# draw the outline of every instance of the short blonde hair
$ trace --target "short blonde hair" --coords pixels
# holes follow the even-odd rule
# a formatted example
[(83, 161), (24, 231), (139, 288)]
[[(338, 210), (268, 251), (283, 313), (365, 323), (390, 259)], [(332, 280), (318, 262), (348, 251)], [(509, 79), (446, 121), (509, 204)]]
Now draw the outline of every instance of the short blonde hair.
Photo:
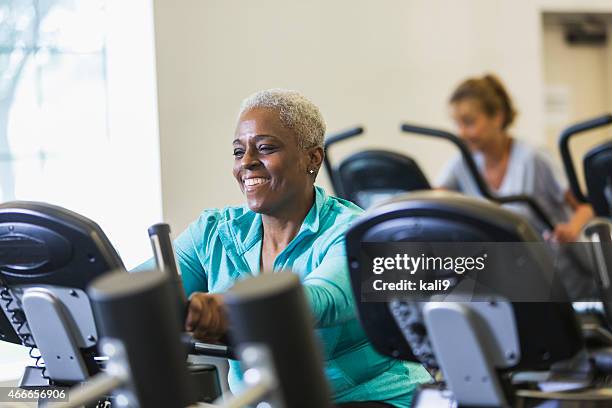
[(257, 92), (243, 100), (240, 109), (239, 118), (247, 111), (259, 108), (266, 108), (278, 110), (281, 123), (296, 134), (299, 146), (304, 149), (315, 147), (323, 147), (326, 128), (326, 124), (320, 111), (317, 106), (297, 91), (282, 89), (270, 89)]

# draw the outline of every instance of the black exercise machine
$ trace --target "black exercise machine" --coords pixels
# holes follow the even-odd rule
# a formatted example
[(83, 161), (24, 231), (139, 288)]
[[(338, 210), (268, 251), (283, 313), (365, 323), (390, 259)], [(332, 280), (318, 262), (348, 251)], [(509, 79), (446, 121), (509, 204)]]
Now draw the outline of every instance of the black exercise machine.
[[(312, 321), (298, 277), (289, 273), (268, 275), (237, 283), (225, 297), (232, 323), (232, 343), (245, 368), (246, 391), (223, 403), (216, 370), (211, 364), (185, 364), (188, 349), (191, 353), (232, 357), (235, 349), (222, 345), (211, 345), (195, 342), (181, 333), (186, 304), (167, 225), (157, 224), (148, 230), (159, 271), (126, 273), (119, 257), (101, 229), (93, 221), (62, 208), (41, 203), (12, 202), (0, 205), (0, 288), (2, 296), (0, 319), (1, 339), (37, 349), (44, 362), (27, 368), (18, 386), (25, 389), (75, 386), (68, 401), (58, 406), (75, 407), (108, 400), (113, 406), (146, 407), (184, 407), (199, 401), (216, 401), (219, 406), (242, 407), (261, 400), (271, 407), (325, 407), (329, 402), (329, 395), (312, 329)], [(269, 315), (281, 313), (285, 325), (280, 325)]]
[[(612, 370), (609, 353), (590, 355), (597, 369), (580, 352), (584, 349), (581, 331), (570, 302), (542, 303), (519, 303), (493, 296), (489, 302), (417, 302), (398, 291), (396, 298), (385, 303), (357, 302), (359, 316), (367, 336), (378, 351), (385, 355), (404, 360), (420, 362), (435, 374), (442, 372), (445, 381), (433, 388), (425, 387), (414, 402), (416, 407), (426, 407), (433, 400), (451, 405), (452, 400), (460, 406), (514, 406), (517, 396), (531, 395), (544, 398), (547, 394), (518, 390), (519, 373), (534, 370), (551, 369), (548, 381), (557, 376), (562, 381), (584, 385), (589, 384), (598, 369)], [(539, 242), (539, 236), (523, 218), (491, 203), (450, 192), (425, 191), (399, 196), (372, 208), (347, 232), (346, 245), (353, 292), (356, 299), (361, 299), (364, 282), (363, 275), (370, 267), (362, 255), (362, 244), (367, 243), (437, 243)], [(533, 254), (544, 267), (540, 271), (542, 280), (548, 280), (554, 273), (548, 253), (536, 250)], [(489, 279), (508, 279), (514, 267), (530, 259), (516, 258), (501, 270), (487, 270), (487, 274), (496, 274)], [(563, 298), (563, 287), (556, 285), (554, 298)], [(590, 395), (595, 399), (605, 399), (605, 396)]]
[[(169, 275), (155, 270), (130, 274), (114, 273), (106, 275), (94, 281), (88, 292), (102, 331), (101, 349), (109, 358), (106, 371), (91, 379), (88, 384), (71, 390), (69, 400), (52, 406), (59, 408), (76, 408), (111, 392), (117, 405), (128, 407), (162, 407), (166, 408), (199, 407), (240, 408), (256, 405), (271, 408), (305, 408), (330, 406), (329, 392), (323, 372), (322, 361), (315, 339), (309, 309), (298, 276), (290, 273), (267, 274), (239, 282), (226, 293), (226, 300), (234, 339), (242, 365), (246, 389), (224, 401), (220, 398), (212, 404), (196, 403), (194, 384), (190, 380), (182, 357), (183, 345), (180, 336), (181, 325), (172, 282)], [(156, 324), (155, 341), (151, 341), (151, 324)], [(283, 320), (283, 325), (278, 325), (278, 319), (269, 319), (273, 313)]]
[[(0, 204), (0, 310), (0, 339), (29, 347), (31, 356), (36, 359), (35, 365), (27, 367), (19, 384), (20, 388), (68, 386), (85, 382), (105, 368), (106, 360), (99, 352), (99, 325), (95, 318), (86, 289), (96, 279), (114, 271), (126, 274), (122, 261), (104, 233), (96, 223), (80, 215), (63, 208), (43, 203), (19, 201)], [(200, 401), (211, 401), (222, 395), (216, 367), (206, 364), (191, 364), (188, 369), (192, 380), (197, 382)], [(197, 353), (208, 354), (206, 344), (199, 345)], [(182, 359), (188, 356), (185, 348)], [(193, 347), (193, 341), (187, 340)]]
[(90, 304), (85, 290), (94, 279), (112, 270), (123, 269), (123, 263), (99, 226), (86, 218), (62, 208), (40, 203), (24, 202), (13, 202), (0, 205), (0, 310), (0, 339), (29, 347), (31, 357), (37, 357), (34, 349), (38, 349), (37, 364), (44, 358), (44, 366), (35, 365), (26, 368), (19, 387), (46, 386), (53, 384), (72, 384), (84, 381), (99, 371), (96, 347), (99, 337)]
[(593, 277), (596, 283), (601, 299), (608, 299), (603, 302), (608, 327), (612, 328), (612, 138), (592, 148), (584, 155), (583, 163), (586, 191), (582, 190), (579, 184), (570, 147), (570, 142), (579, 136), (583, 136), (592, 130), (612, 124), (612, 115), (608, 114), (578, 123), (569, 127), (562, 132), (559, 139), (559, 146), (563, 163), (572, 193), (580, 202), (590, 203), (597, 218), (589, 222), (584, 229), (585, 235), (592, 244), (592, 257), (594, 261)]
[(342, 141), (361, 135), (364, 131), (363, 127), (357, 127), (327, 136), (324, 148), (325, 152), (324, 165), (331, 180), (334, 191), (337, 196), (348, 200), (366, 209), (378, 201), (400, 193), (430, 188), (429, 182), (415, 161), (408, 156), (385, 150), (366, 150), (352, 154), (345, 158), (336, 166), (332, 164), (329, 151), (331, 147)]

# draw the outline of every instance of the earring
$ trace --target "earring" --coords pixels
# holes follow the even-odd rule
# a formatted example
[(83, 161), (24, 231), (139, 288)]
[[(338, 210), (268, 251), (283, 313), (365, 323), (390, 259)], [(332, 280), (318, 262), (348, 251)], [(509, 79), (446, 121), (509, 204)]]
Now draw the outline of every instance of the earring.
[(310, 169), (309, 172), (311, 174), (313, 174), (315, 171), (312, 169)]

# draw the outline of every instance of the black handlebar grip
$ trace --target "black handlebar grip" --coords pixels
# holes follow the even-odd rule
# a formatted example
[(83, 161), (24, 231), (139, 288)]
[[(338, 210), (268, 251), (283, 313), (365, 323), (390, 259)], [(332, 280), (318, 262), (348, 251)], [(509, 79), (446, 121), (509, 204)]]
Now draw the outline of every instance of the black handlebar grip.
[(176, 261), (175, 255), (172, 242), (170, 235), (171, 231), (169, 225), (165, 223), (159, 223), (150, 227), (148, 231), (157, 267), (161, 271), (168, 275), (175, 288), (177, 299), (178, 297), (181, 310), (186, 309), (187, 301), (184, 291), (181, 278)]
[(284, 402), (283, 406), (295, 408), (330, 407), (330, 395), (326, 379), (323, 373), (323, 360), (314, 333), (314, 321), (298, 276), (288, 272), (270, 274), (262, 274), (250, 279), (237, 282), (226, 294), (225, 300), (232, 323), (232, 339), (238, 347), (255, 344), (264, 346), (268, 349), (273, 364), (277, 382)]
[(124, 273), (116, 272), (102, 275), (89, 286), (88, 293), (101, 337), (119, 340), (123, 345), (130, 372), (129, 387), (135, 394), (141, 407), (159, 407), (182, 408), (195, 402), (195, 397), (185, 363), (185, 351), (180, 336), (182, 325), (175, 310), (176, 305), (172, 284), (166, 275), (158, 271), (149, 271), (136, 273)]

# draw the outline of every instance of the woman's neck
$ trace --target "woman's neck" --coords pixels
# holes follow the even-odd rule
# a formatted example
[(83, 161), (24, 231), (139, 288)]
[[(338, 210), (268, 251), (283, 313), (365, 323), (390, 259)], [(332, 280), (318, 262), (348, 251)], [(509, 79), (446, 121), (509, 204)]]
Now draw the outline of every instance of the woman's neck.
[(512, 143), (512, 139), (507, 133), (503, 133), (500, 138), (498, 142), (492, 144), (482, 151), (485, 162), (485, 167), (493, 167), (502, 163), (509, 157), (511, 149)]
[(298, 203), (288, 206), (289, 207), (286, 211), (278, 212), (273, 215), (265, 214), (262, 215), (263, 234), (263, 242), (266, 247), (281, 250), (285, 248), (298, 233), (305, 218), (314, 203), (314, 188), (309, 199), (301, 200), (301, 205)]
[(498, 143), (495, 147), (487, 151), (483, 151), (484, 161), (484, 178), (487, 183), (494, 191), (498, 191), (500, 189), (505, 178), (510, 159), (510, 154), (512, 143), (512, 139), (507, 135), (503, 135), (502, 142)]

